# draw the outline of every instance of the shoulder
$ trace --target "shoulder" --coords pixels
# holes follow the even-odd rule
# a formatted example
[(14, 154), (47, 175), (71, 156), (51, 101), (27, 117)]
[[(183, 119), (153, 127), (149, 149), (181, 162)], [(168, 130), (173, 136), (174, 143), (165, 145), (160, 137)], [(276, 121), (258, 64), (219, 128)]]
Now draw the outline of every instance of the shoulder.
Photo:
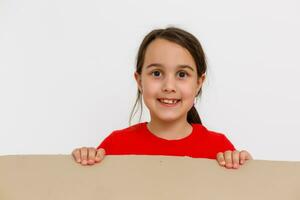
[(143, 125), (146, 122), (141, 122), (143, 123), (138, 123), (125, 128), (119, 129), (114, 130), (111, 134), (112, 135), (122, 135), (127, 134), (125, 135), (135, 133), (141, 130)]
[(207, 129), (204, 125), (198, 124), (193, 124), (193, 126), (197, 128), (195, 129), (202, 133), (202, 136), (205, 137), (206, 140), (211, 142), (215, 144), (221, 145), (225, 145), (226, 146), (230, 149), (234, 149), (234, 147), (232, 143), (230, 141), (226, 136), (224, 133), (219, 132)]
[(145, 122), (141, 123), (140, 123), (133, 125), (132, 125), (128, 127), (120, 129), (117, 129), (113, 131), (107, 136), (106, 140), (110, 140), (115, 139), (113, 140), (119, 139), (126, 140), (132, 137), (130, 137), (130, 136), (134, 137), (137, 133), (141, 132), (142, 128), (143, 130), (143, 125)]
[(206, 137), (221, 138), (225, 137), (225, 134), (218, 132), (207, 129), (204, 125), (200, 124), (193, 124), (193, 127), (197, 129), (196, 130), (204, 134)]
[(113, 146), (117, 146), (127, 141), (132, 141), (140, 131), (143, 127), (143, 123), (139, 123), (122, 129), (117, 129), (111, 132), (100, 144), (97, 148), (110, 148)]

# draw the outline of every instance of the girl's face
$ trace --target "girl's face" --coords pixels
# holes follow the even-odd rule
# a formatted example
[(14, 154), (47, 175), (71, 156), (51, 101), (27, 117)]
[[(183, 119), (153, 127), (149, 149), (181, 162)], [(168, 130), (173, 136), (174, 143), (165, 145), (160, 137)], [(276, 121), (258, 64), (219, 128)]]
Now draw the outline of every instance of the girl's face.
[[(145, 57), (141, 75), (135, 72), (135, 78), (138, 84), (139, 89), (142, 93), (145, 105), (148, 107), (152, 119), (165, 121), (186, 120), (188, 111), (192, 108), (195, 98), (203, 83), (205, 76), (198, 78), (195, 62), (188, 50), (177, 44), (164, 39), (156, 39), (148, 45), (145, 53)], [(165, 104), (160, 101), (162, 99), (175, 99), (179, 101), (175, 105)]]

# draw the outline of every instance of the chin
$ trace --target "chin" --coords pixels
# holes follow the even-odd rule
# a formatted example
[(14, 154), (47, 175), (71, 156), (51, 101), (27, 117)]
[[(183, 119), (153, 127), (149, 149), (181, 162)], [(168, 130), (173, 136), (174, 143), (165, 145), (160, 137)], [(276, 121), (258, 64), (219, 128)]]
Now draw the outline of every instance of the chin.
[(156, 117), (157, 118), (162, 121), (170, 122), (174, 121), (178, 121), (181, 117), (181, 115), (173, 114), (175, 113), (171, 113), (169, 114), (161, 114), (155, 115)]

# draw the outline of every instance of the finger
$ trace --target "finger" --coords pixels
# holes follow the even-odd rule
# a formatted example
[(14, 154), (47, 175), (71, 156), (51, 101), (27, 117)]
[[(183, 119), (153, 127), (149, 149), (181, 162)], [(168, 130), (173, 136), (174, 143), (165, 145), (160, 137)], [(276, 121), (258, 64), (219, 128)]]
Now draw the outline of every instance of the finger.
[(246, 150), (242, 150), (240, 153), (240, 160), (241, 164), (244, 164), (246, 160), (252, 160), (253, 159), (249, 152), (245, 151)]
[(95, 161), (98, 162), (99, 162), (104, 158), (105, 154), (105, 150), (103, 148), (99, 148), (96, 153)]
[(240, 154), (240, 164), (244, 164), (246, 159), (246, 151), (241, 151)]
[(224, 166), (225, 165), (225, 161), (223, 152), (219, 152), (217, 155), (217, 160), (219, 164), (219, 165)]
[(233, 168), (235, 168), (235, 169), (239, 168), (239, 166), (240, 152), (236, 150), (235, 151), (234, 150), (232, 154)]
[(228, 151), (230, 150), (224, 152), (224, 154), (225, 158), (224, 156), (226, 164), (224, 165), (228, 168), (232, 168), (232, 151)]
[(73, 157), (74, 158), (76, 162), (80, 163), (81, 161), (80, 157), (80, 153), (79, 149), (75, 148), (77, 149), (74, 149), (72, 153)]
[(246, 160), (252, 160), (253, 158), (250, 153), (244, 150), (246, 153)]
[(87, 163), (87, 156), (88, 152), (87, 154), (87, 148), (85, 147), (83, 147), (80, 149), (81, 157), (82, 162), (80, 162), (84, 165), (88, 164)]
[(92, 165), (93, 164), (95, 163), (95, 156), (96, 152), (95, 148), (90, 147), (89, 149), (88, 147), (88, 164)]

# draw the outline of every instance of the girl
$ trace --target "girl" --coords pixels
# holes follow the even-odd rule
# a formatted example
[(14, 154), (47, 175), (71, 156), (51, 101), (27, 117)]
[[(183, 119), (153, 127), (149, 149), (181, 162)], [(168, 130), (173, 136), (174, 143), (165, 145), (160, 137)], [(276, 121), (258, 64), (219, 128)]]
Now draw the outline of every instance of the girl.
[[(149, 108), (151, 118), (150, 122), (144, 122), (136, 124), (120, 130), (115, 130), (106, 138), (102, 142), (96, 149), (84, 147), (75, 149), (72, 153), (75, 160), (83, 165), (92, 165), (102, 160), (105, 155), (127, 155), (125, 154), (146, 155), (187, 156), (198, 158), (216, 159), (221, 166), (236, 169), (247, 160), (253, 159), (247, 151), (237, 151), (230, 141), (223, 134), (207, 130), (202, 124), (200, 118), (194, 105), (194, 101), (201, 95), (201, 89), (205, 78), (206, 68), (207, 70), (205, 55), (199, 42), (193, 35), (184, 30), (174, 27), (170, 27), (165, 29), (157, 29), (152, 31), (146, 36), (142, 42), (138, 52), (136, 70), (134, 74), (138, 87), (137, 98), (134, 107), (134, 109), (139, 101), (142, 113), (142, 105), (141, 98), (143, 97), (145, 105)], [(130, 117), (129, 126), (132, 118), (133, 109)]]

